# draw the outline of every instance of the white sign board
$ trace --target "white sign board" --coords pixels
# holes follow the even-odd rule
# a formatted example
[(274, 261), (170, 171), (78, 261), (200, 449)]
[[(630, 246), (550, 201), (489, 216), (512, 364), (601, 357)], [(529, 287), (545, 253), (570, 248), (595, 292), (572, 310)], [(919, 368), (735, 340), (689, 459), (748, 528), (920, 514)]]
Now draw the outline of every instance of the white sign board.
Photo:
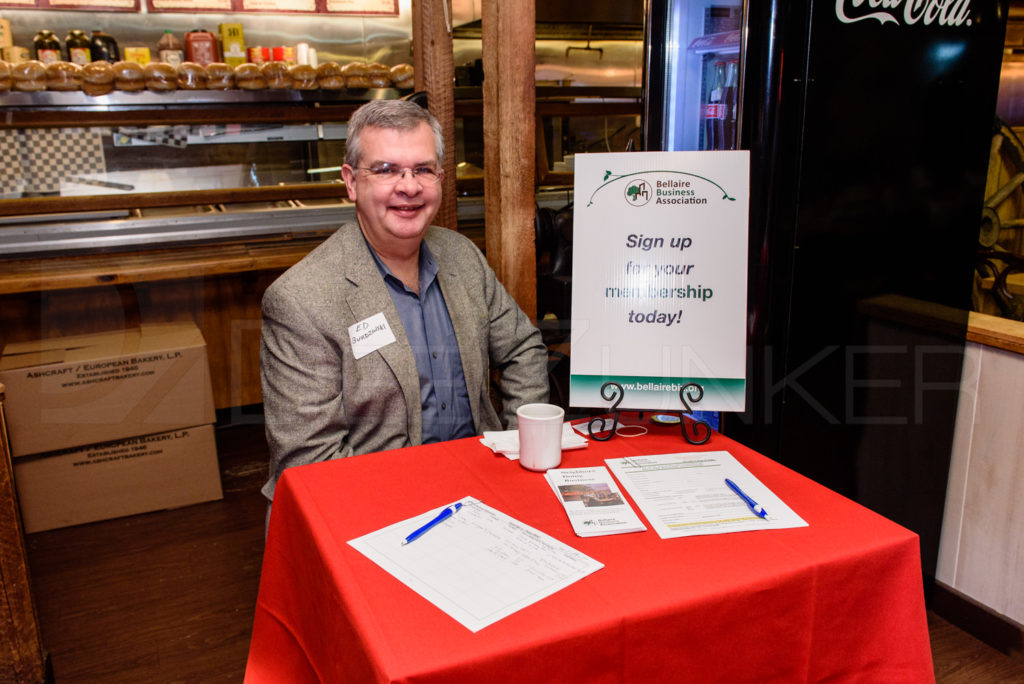
[(704, 387), (703, 399), (690, 407), (696, 410), (744, 411), (747, 302), (749, 155), (748, 151), (717, 151), (709, 152), (640, 152), (575, 155), (570, 405), (581, 407), (610, 407), (610, 395), (600, 396), (604, 383), (616, 382), (625, 390), (619, 409), (681, 410), (680, 389), (691, 381)]

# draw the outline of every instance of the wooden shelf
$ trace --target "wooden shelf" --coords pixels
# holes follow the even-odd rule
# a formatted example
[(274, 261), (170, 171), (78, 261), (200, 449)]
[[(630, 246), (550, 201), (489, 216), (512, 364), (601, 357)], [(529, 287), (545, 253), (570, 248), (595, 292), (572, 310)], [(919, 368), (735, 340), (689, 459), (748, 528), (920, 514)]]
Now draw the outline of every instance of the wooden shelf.
[(337, 199), (347, 196), (344, 183), (308, 183), (248, 188), (235, 188), (168, 192), (81, 196), (51, 196), (9, 199), (0, 202), (0, 216), (26, 216), (55, 213), (78, 213), (124, 209), (140, 209), (169, 207), (296, 200)]
[(1024, 322), (976, 312), (971, 312), (969, 316), (967, 336), (968, 341), (987, 346), (997, 348), (1019, 354), (1024, 354)]
[[(1024, 355), (1024, 322), (972, 311), (968, 312), (932, 303), (895, 295), (877, 297), (861, 302), (857, 309), (872, 316), (903, 325), (911, 325), (949, 335), (965, 334), (967, 341)], [(963, 331), (963, 319), (965, 312), (967, 316), (965, 333)]]
[(0, 277), (0, 295), (33, 292), (43, 292), (109, 285), (116, 285), (174, 280), (258, 271), (285, 269), (297, 262), (322, 241), (324, 237), (297, 237), (284, 236), (273, 240), (222, 245), (218, 244), (124, 253), (8, 260)]
[(208, 91), (202, 90), (161, 93), (144, 92), (134, 93), (115, 92), (105, 96), (91, 97), (79, 92), (8, 93), (0, 96), (5, 115), (0, 124), (0, 128), (29, 128), (73, 126), (125, 126), (187, 124), (195, 125), (237, 123), (241, 117), (248, 123), (286, 123), (305, 124), (347, 120), (358, 107), (371, 99), (392, 99), (401, 96), (402, 92), (392, 89), (372, 89), (354, 92), (313, 90)]

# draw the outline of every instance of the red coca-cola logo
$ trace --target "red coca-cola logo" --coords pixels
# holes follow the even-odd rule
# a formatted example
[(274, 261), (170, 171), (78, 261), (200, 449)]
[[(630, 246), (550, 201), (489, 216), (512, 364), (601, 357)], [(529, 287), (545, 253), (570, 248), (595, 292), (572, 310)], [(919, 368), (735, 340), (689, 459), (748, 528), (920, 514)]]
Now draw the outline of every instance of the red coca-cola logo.
[(875, 20), (882, 24), (893, 23), (897, 25), (934, 24), (945, 26), (969, 26), (973, 23), (970, 17), (970, 0), (836, 0), (835, 13), (840, 22), (849, 24), (871, 19)]
[(706, 104), (704, 107), (704, 115), (706, 119), (726, 119), (726, 105), (722, 104)]

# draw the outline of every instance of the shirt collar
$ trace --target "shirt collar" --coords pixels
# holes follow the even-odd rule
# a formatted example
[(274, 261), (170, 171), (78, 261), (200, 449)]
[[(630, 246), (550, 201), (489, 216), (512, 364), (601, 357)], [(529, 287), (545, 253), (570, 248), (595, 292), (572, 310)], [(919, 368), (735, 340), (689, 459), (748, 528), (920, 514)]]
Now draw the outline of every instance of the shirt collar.
[[(439, 269), (437, 263), (425, 241), (421, 241), (419, 251), (419, 269), (418, 280), (421, 293), (425, 293), (436, 277)], [(411, 292), (383, 261), (368, 242), (366, 242), (367, 247), (372, 256), (379, 271), (385, 280), (389, 279), (403, 289)]]

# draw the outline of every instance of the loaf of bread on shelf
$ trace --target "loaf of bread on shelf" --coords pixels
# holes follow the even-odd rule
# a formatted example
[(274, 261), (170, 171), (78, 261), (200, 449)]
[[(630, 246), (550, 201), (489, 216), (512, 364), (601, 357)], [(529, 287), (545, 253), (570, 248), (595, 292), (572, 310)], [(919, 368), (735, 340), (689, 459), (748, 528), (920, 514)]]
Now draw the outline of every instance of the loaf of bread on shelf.
[(370, 88), (371, 87), (366, 64), (358, 62), (351, 62), (344, 65), (342, 69), (345, 79), (345, 88), (354, 90)]
[(47, 89), (53, 91), (77, 91), (81, 89), (82, 82), (81, 77), (81, 65), (68, 62), (58, 61), (46, 65), (46, 81)]
[(205, 67), (200, 64), (186, 61), (177, 66), (178, 82), (178, 87), (181, 89), (189, 90), (206, 89), (207, 76)]
[(145, 89), (146, 86), (145, 75), (143, 67), (137, 63), (132, 61), (118, 61), (112, 65), (112, 69), (114, 76), (114, 87), (118, 90), (130, 92), (136, 92)]
[(330, 90), (339, 90), (345, 88), (345, 79), (342, 67), (334, 61), (327, 61), (318, 65), (317, 70), (317, 78), (320, 88)]
[(367, 65), (367, 78), (372, 88), (390, 88), (392, 84), (389, 67), (379, 62), (375, 62)]
[(234, 84), (234, 70), (232, 66), (222, 62), (214, 62), (206, 65), (206, 74), (207, 78), (206, 85), (207, 89), (216, 90), (227, 90), (232, 88)]
[(290, 66), (288, 70), (291, 81), (291, 87), (300, 90), (310, 90), (318, 88), (317, 70), (309, 64), (298, 64)]
[(172, 65), (162, 62), (151, 62), (145, 65), (144, 70), (145, 80), (147, 89), (156, 92), (167, 92), (176, 90), (178, 85), (178, 73), (176, 68)]
[(102, 60), (91, 62), (83, 66), (81, 71), (82, 85), (82, 89), (87, 95), (94, 96), (100, 96), (108, 94), (113, 90), (114, 74), (110, 63)]
[(396, 88), (401, 89), (412, 89), (414, 86), (414, 70), (412, 66), (406, 63), (394, 65), (390, 69), (390, 77)]
[(267, 88), (272, 89), (282, 89), (291, 88), (292, 83), (288, 68), (288, 64), (283, 61), (270, 61), (260, 66)]
[(241, 89), (248, 90), (260, 90), (266, 88), (266, 83), (259, 65), (252, 63), (244, 63), (234, 67), (234, 77), (236, 86)]
[(28, 92), (35, 92), (45, 90), (46, 86), (46, 72), (45, 65), (41, 62), (37, 60), (28, 60), (20, 62), (14, 64), (11, 70), (12, 84), (14, 90)]
[(11, 73), (11, 64), (0, 59), (0, 92), (5, 92), (10, 90), (12, 86)]

